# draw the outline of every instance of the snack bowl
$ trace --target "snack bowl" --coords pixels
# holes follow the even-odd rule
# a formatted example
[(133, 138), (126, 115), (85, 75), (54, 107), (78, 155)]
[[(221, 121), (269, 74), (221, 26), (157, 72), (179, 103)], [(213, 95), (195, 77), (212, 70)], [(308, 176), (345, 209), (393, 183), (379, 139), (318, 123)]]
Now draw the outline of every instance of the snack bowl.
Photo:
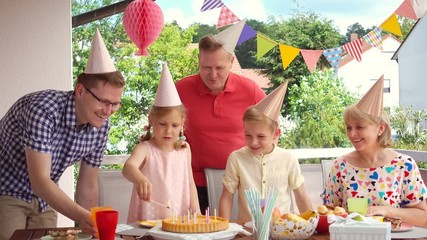
[(271, 239), (281, 240), (288, 239), (306, 239), (312, 236), (315, 231), (318, 224), (319, 219), (319, 215), (316, 211), (316, 214), (307, 220), (281, 218), (273, 222), (271, 228), (270, 233)]

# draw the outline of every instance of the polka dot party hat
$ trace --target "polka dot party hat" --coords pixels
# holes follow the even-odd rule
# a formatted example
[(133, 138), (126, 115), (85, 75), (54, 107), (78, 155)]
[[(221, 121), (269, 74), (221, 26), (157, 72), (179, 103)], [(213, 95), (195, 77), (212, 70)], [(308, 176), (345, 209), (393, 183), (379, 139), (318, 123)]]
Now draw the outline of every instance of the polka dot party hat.
[(166, 107), (177, 106), (182, 104), (177, 91), (173, 80), (171, 74), (167, 65), (167, 63), (163, 63), (163, 67), (161, 76), (154, 103), (154, 106), (161, 107)]
[(92, 46), (84, 73), (89, 74), (95, 74), (115, 72), (117, 71), (109, 54), (102, 37), (98, 29), (97, 29), (92, 41)]

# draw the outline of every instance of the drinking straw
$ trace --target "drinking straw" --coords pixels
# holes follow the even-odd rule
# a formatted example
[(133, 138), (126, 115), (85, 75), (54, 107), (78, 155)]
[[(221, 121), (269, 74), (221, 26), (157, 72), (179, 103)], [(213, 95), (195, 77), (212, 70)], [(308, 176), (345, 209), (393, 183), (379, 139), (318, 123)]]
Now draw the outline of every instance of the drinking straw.
[(270, 187), (267, 191), (266, 208), (265, 206), (263, 217), (261, 229), (259, 236), (259, 239), (267, 239), (267, 234), (269, 229), (272, 216), (272, 214), (275, 204), (278, 194), (278, 192), (271, 188)]

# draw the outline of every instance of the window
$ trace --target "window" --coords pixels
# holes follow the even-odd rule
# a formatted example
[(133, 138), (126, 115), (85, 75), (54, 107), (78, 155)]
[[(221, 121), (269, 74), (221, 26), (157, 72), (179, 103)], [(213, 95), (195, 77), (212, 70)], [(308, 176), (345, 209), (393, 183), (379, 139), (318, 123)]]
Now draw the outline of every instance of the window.
[[(390, 79), (384, 79), (384, 93), (389, 93), (391, 92)], [(371, 82), (376, 83), (374, 82), (378, 80), (376, 79), (370, 79)]]

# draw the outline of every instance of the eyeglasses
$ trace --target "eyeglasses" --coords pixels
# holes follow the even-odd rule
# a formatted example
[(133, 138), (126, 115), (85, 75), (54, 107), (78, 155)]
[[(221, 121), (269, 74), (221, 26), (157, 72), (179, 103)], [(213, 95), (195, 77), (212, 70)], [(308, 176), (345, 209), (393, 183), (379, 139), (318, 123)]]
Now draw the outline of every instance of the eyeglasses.
[(110, 107), (111, 105), (112, 110), (116, 111), (122, 107), (122, 103), (120, 102), (116, 102), (114, 103), (104, 99), (101, 99), (98, 97), (90, 90), (86, 87), (84, 85), (85, 90), (89, 92), (98, 102), (102, 104), (106, 107)]

